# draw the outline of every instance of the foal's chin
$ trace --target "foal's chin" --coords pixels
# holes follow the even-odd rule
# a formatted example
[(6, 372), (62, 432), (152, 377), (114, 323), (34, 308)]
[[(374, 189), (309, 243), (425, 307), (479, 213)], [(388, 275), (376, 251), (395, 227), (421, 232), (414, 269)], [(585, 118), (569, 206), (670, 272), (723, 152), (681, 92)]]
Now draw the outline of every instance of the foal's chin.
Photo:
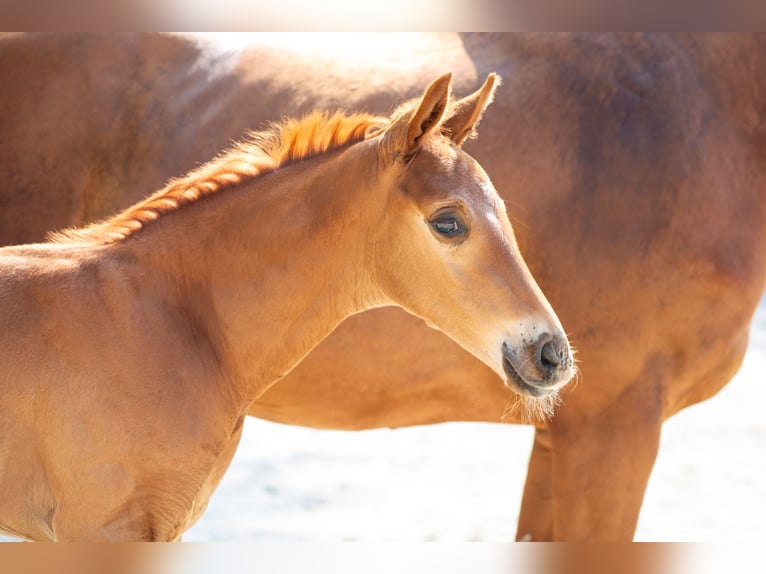
[(503, 359), (504, 385), (511, 390), (515, 395), (513, 404), (508, 408), (503, 418), (513, 415), (514, 419), (526, 424), (531, 424), (548, 421), (555, 413), (556, 408), (563, 403), (559, 391), (571, 381), (574, 373), (572, 369), (565, 369), (555, 375), (552, 380), (542, 384), (538, 382), (529, 382), (526, 378), (522, 377), (509, 360)]
[(506, 368), (505, 386), (513, 392), (514, 398), (513, 402), (507, 409), (503, 418), (511, 417), (515, 420), (525, 424), (533, 424), (537, 422), (547, 422), (554, 414), (556, 409), (562, 402), (559, 392), (560, 386), (546, 388), (527, 384), (514, 370), (510, 374)]
[(552, 390), (544, 394), (535, 394), (534, 396), (524, 392), (506, 382), (506, 386), (513, 391), (513, 397), (512, 402), (508, 407), (502, 418), (517, 421), (523, 424), (533, 424), (537, 422), (546, 422), (552, 418), (557, 408), (562, 404), (562, 400), (558, 390)]

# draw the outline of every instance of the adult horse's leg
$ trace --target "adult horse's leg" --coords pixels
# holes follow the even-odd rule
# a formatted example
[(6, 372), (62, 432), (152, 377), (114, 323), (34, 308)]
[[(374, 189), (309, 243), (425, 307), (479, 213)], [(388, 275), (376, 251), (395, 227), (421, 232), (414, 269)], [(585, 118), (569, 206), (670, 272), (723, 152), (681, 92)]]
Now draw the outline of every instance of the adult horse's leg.
[[(530, 534), (533, 540), (553, 540), (630, 541), (634, 533), (645, 489), (656, 458), (662, 422), (685, 407), (713, 397), (734, 375), (740, 366), (748, 347), (749, 324), (761, 287), (753, 281), (753, 287), (741, 282), (738, 300), (728, 295), (729, 305), (718, 314), (708, 313), (710, 324), (678, 323), (678, 331), (666, 330), (653, 336), (665, 335), (649, 354), (621, 354), (622, 340), (605, 331), (589, 339), (585, 335), (581, 340), (581, 356), (590, 359), (581, 363), (581, 383), (564, 392), (564, 403), (545, 431), (537, 435), (521, 512), (518, 535)], [(686, 293), (690, 300), (708, 302), (698, 292), (710, 287), (704, 284), (695, 291), (689, 286)], [(684, 353), (686, 349), (706, 349), (690, 361)], [(693, 317), (703, 316), (703, 309), (693, 309), (687, 313)], [(666, 308), (667, 317), (679, 316), (674, 311)], [(723, 300), (728, 296), (724, 291), (717, 299)], [(639, 349), (638, 344), (626, 348)]]
[[(562, 409), (548, 429), (539, 429), (536, 434), (521, 510), (517, 535), (518, 539), (551, 540), (630, 541), (633, 536), (644, 493), (657, 453), (663, 416), (660, 384), (641, 381), (627, 387), (621, 395), (602, 410), (574, 418), (569, 413), (586, 413), (587, 408)], [(576, 402), (574, 392), (568, 402)]]
[(518, 522), (517, 541), (551, 540), (553, 535), (552, 516), (551, 467), (552, 463), (551, 438), (551, 431), (546, 427), (537, 427), (535, 432), (533, 448), (531, 453)]
[(661, 405), (651, 405), (644, 390), (639, 383), (633, 386), (621, 400), (612, 405), (596, 419), (572, 426), (565, 424), (553, 426), (552, 480), (553, 484), (553, 536), (555, 540), (626, 541), (632, 540), (647, 483), (657, 455), (662, 421)]

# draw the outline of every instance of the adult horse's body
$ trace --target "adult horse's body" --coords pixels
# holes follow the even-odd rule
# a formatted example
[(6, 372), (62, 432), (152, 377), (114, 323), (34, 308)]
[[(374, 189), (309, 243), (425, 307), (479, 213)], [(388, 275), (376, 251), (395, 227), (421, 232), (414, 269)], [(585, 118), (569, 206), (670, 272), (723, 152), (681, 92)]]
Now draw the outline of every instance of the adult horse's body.
[(494, 91), (494, 75), (474, 95), (452, 104), (449, 95), (451, 75), (434, 80), (422, 98), (398, 110), (390, 121), (366, 115), (311, 115), (300, 121), (286, 122), (248, 144), (242, 144), (109, 220), (57, 235), (54, 242), (0, 248), (0, 531), (35, 540), (134, 539), (170, 540), (178, 538), (200, 515), (234, 454), (247, 406), (286, 373), (346, 317), (372, 307), (397, 303), (448, 333), (488, 365), (514, 390), (538, 403), (570, 379), (573, 366), (564, 331), (520, 258), (503, 204), (483, 171), (459, 146), (481, 116)]
[[(517, 534), (535, 539), (630, 539), (656, 452), (662, 422), (679, 409), (714, 395), (737, 370), (746, 348), (749, 322), (763, 288), (766, 259), (764, 114), (766, 109), (766, 41), (754, 36), (587, 36), (446, 35), (422, 37), (378, 37), (352, 46), (322, 47), (273, 37), (231, 55), (173, 37), (10, 39), (0, 51), (3, 84), (19, 86), (18, 93), (4, 96), (3, 180), (2, 235), (5, 242), (34, 239), (53, 227), (68, 225), (127, 202), (122, 189), (149, 190), (198, 161), (243, 129), (303, 107), (358, 107), (385, 112), (393, 96), (411, 96), (423, 77), (449, 65), (467, 82), (498, 69), (507, 83), (497, 99), (498, 114), (483, 126), (481, 146), (474, 150), (508, 203), (522, 253), (578, 348), (582, 377), (550, 424), (538, 424)], [(375, 310), (348, 320), (297, 368), (250, 407), (249, 414), (284, 422), (331, 428), (366, 428), (458, 420), (499, 421), (512, 398), (492, 371), (419, 322), (395, 310)], [(39, 210), (30, 221), (12, 202), (27, 207), (32, 197)], [(186, 144), (169, 153), (159, 146), (166, 138)]]

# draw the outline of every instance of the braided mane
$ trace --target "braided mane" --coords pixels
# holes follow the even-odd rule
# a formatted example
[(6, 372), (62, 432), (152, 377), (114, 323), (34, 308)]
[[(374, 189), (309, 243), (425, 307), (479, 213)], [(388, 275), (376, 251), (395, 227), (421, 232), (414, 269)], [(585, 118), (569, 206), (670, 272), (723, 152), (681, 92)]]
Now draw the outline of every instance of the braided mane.
[(152, 222), (187, 205), (215, 195), (247, 179), (273, 171), (280, 167), (363, 140), (368, 128), (385, 126), (386, 120), (366, 114), (353, 114), (313, 112), (299, 120), (288, 119), (274, 125), (267, 131), (250, 133), (248, 137), (211, 161), (177, 179), (170, 180), (164, 188), (122, 212), (108, 219), (80, 228), (74, 228), (51, 234), (49, 240), (55, 243), (89, 243), (106, 244), (118, 242), (132, 236)]

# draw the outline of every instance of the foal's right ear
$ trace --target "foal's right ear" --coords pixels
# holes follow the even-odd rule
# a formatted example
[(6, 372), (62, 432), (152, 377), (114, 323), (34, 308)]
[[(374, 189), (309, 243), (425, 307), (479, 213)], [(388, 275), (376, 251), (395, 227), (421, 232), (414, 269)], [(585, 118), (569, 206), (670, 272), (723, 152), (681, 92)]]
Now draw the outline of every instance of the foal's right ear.
[(481, 119), (484, 112), (493, 99), (496, 87), (500, 85), (500, 77), (494, 73), (490, 73), (481, 88), (473, 94), (460, 100), (453, 105), (451, 117), (444, 121), (444, 126), (449, 131), (451, 139), (459, 146), (463, 144), (466, 139), (475, 135), (475, 129)]
[(409, 112), (398, 118), (388, 130), (388, 135), (391, 139), (391, 144), (395, 152), (405, 157), (411, 156), (419, 147), (424, 137), (436, 129), (441, 124), (450, 101), (452, 72), (448, 72), (435, 80), (430, 84), (420, 99), (414, 105), (413, 112)]

